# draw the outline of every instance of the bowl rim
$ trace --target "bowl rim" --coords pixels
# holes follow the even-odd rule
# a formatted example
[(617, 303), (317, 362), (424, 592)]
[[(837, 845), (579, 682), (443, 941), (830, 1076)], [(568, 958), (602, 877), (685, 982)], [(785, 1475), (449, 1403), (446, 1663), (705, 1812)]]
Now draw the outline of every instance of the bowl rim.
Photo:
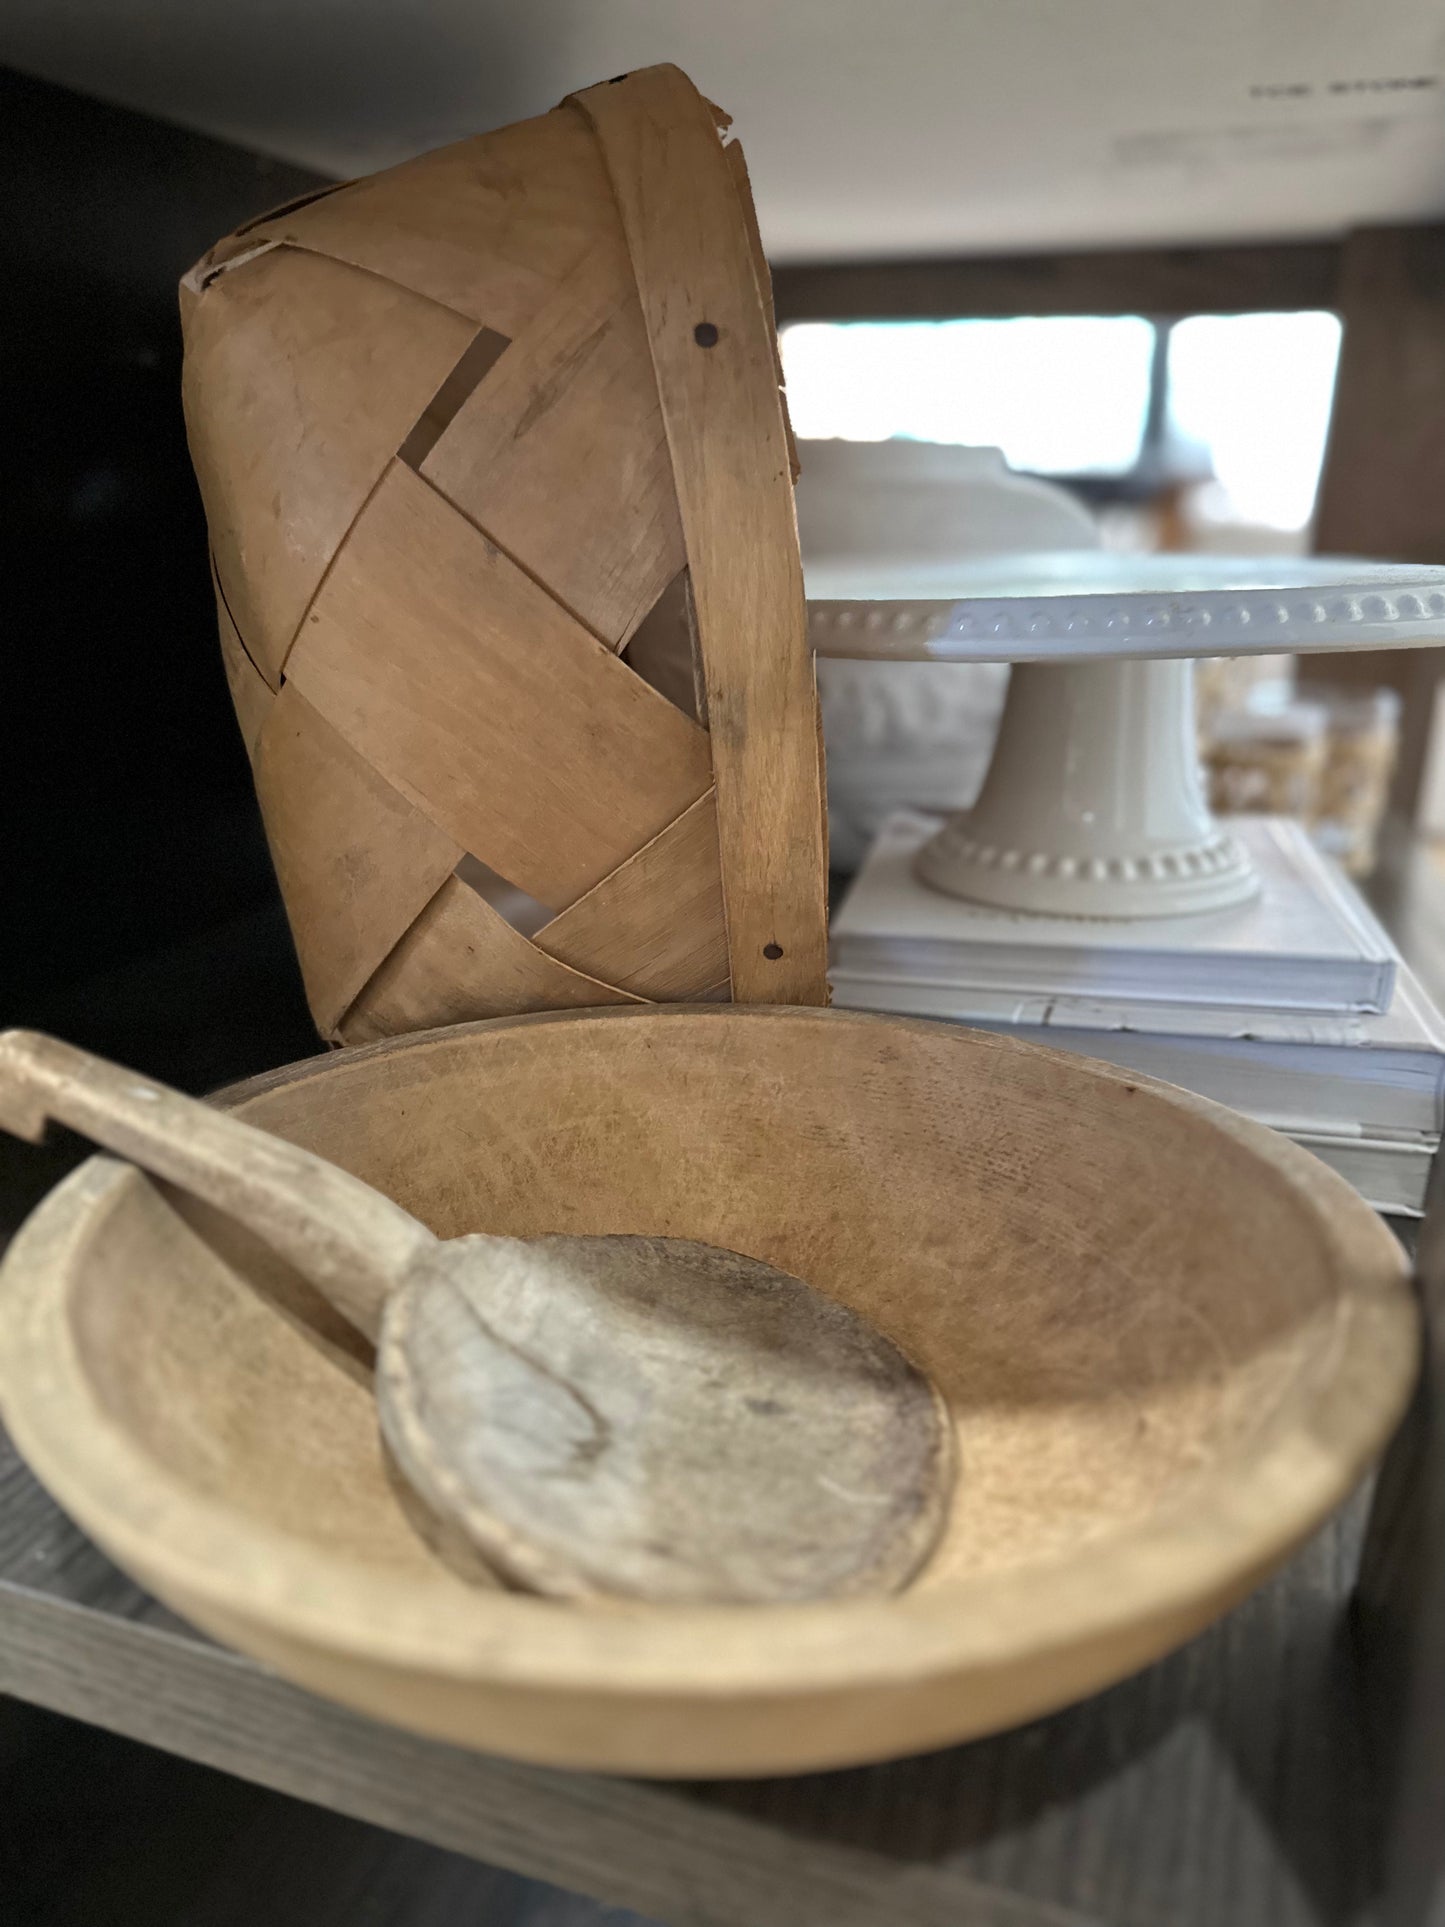
[(31, 1214), (0, 1265), (0, 1416), (38, 1479), (119, 1564), (139, 1571), (147, 1585), (226, 1621), (374, 1664), (441, 1679), (624, 1699), (774, 1697), (905, 1688), (1108, 1641), (1150, 1623), (1186, 1620), (1207, 1599), (1222, 1607), (1299, 1545), (1351, 1491), (1392, 1432), (1413, 1385), (1420, 1335), (1404, 1252), (1386, 1226), (1337, 1174), (1278, 1134), (1192, 1093), (1068, 1053), (925, 1020), (796, 1007), (670, 1006), (555, 1012), (452, 1026), (300, 1061), (216, 1094), (229, 1107), (367, 1056), (528, 1026), (671, 1021), (689, 1014), (719, 1021), (882, 1025), (955, 1038), (961, 1050), (999, 1049), (1066, 1061), (1074, 1075), (1131, 1085), (1227, 1134), (1281, 1176), (1314, 1221), (1338, 1280), (1327, 1363), (1244, 1444), (1217, 1457), (1177, 1495), (1126, 1526), (1059, 1555), (875, 1598), (781, 1606), (639, 1608), (566, 1604), (517, 1593), (417, 1588), (414, 1577), (390, 1574), (205, 1498), (141, 1448), (95, 1396), (69, 1321), (70, 1292), (85, 1248), (142, 1175), (100, 1154), (73, 1171)]

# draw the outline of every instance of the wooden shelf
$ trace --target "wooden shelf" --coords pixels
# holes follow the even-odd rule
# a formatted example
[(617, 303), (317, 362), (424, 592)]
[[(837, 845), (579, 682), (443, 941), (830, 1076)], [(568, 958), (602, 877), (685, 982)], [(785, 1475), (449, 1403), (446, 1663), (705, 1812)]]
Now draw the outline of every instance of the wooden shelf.
[(1357, 1917), (1373, 1883), (1366, 1773), (1346, 1609), (1362, 1539), (1363, 1500), (1331, 1524), (1275, 1580), (1186, 1650), (1080, 1707), (999, 1738), (886, 1766), (781, 1780), (701, 1785), (646, 1783), (532, 1768), (419, 1740), (313, 1698), (202, 1638), (134, 1586), (66, 1519), (0, 1438), (0, 1690), (353, 1817), (659, 1918), (712, 1927), (1174, 1927), (1334, 1927)]

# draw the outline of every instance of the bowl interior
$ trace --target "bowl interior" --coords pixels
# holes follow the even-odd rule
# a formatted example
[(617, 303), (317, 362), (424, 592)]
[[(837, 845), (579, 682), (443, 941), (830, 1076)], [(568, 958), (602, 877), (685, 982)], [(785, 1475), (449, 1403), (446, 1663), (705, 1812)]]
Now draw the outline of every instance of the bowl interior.
[[(1187, 1497), (1199, 1477), (1244, 1453), (1283, 1405), (1336, 1368), (1346, 1284), (1341, 1249), (1310, 1186), (1337, 1212), (1344, 1190), (1293, 1151), (1280, 1166), (1259, 1156), (1257, 1134), (1222, 1127), (1206, 1108), (1095, 1065), (953, 1028), (820, 1013), (720, 1008), (574, 1015), (470, 1027), (296, 1067), (246, 1089), (243, 1115), (338, 1162), (397, 1199), (445, 1237), (463, 1233), (628, 1232), (700, 1238), (780, 1264), (871, 1317), (936, 1379), (957, 1424), (961, 1473), (946, 1537), (918, 1590), (1058, 1555)], [(150, 1458), (193, 1491), (275, 1530), (451, 1592), (459, 1586), (406, 1525), (380, 1463), (364, 1351), (291, 1274), (209, 1213), (135, 1181), (113, 1186), (79, 1250), (68, 1315), (92, 1395)]]

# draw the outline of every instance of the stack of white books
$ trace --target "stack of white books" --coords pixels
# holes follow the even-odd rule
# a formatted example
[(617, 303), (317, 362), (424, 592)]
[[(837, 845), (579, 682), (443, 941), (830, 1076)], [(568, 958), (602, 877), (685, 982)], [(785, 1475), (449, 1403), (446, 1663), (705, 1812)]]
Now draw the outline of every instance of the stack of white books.
[(832, 985), (836, 1005), (955, 1021), (1090, 1055), (1183, 1086), (1277, 1128), (1339, 1170), (1377, 1209), (1416, 1216), (1422, 1211), (1430, 1164), (1445, 1125), (1445, 1022), (1351, 883), (1315, 849), (1306, 831), (1288, 819), (1240, 818), (1230, 821), (1261, 875), (1262, 893), (1248, 904), (1217, 913), (1144, 921), (1067, 919), (1010, 913), (964, 902), (931, 890), (913, 876), (912, 860), (938, 820), (900, 811), (886, 822), (833, 922)]

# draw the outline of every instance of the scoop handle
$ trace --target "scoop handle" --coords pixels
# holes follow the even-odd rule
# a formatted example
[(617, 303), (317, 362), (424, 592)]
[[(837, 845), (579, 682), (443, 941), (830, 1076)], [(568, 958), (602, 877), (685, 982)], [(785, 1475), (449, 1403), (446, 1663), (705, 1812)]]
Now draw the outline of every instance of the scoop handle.
[(375, 1340), (386, 1296), (437, 1242), (422, 1224), (364, 1182), (308, 1151), (77, 1047), (40, 1033), (12, 1029), (0, 1035), (0, 1128), (40, 1143), (48, 1120), (63, 1124), (247, 1226), (294, 1266), (361, 1332)]

